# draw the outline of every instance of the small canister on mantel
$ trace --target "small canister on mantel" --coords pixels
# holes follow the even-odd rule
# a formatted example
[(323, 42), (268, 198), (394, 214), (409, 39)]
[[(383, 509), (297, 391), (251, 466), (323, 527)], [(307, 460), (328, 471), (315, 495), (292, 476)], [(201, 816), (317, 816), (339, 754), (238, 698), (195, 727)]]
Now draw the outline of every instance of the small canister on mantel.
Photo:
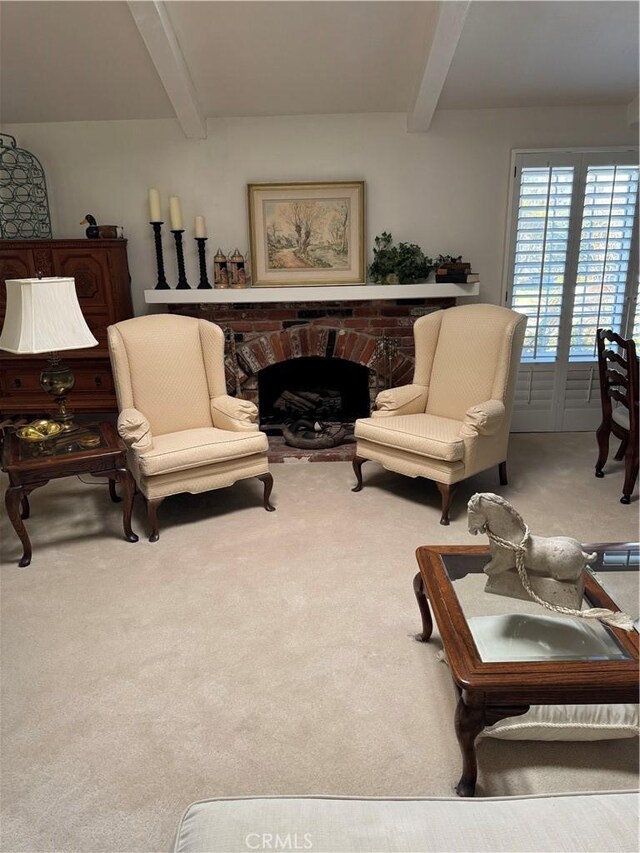
[(233, 288), (242, 288), (246, 287), (246, 277), (244, 257), (236, 247), (229, 259), (229, 272), (230, 286)]
[(217, 288), (229, 288), (229, 279), (227, 259), (219, 247), (213, 259), (214, 261), (214, 286)]

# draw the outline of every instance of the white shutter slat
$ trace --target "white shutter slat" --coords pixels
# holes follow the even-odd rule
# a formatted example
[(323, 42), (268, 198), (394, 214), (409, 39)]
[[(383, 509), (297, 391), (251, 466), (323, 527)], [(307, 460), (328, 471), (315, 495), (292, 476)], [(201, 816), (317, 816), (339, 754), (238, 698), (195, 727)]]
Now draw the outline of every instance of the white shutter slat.
[[(600, 424), (602, 417), (597, 363), (592, 362), (585, 364), (570, 364), (568, 369), (565, 388), (563, 420), (563, 429), (568, 431), (575, 430), (595, 430)], [(598, 452), (594, 442), (594, 459)]]
[(555, 380), (555, 366), (552, 362), (548, 364), (538, 363), (522, 365), (517, 376), (511, 428), (513, 432), (545, 431), (550, 429), (549, 412), (553, 397)]

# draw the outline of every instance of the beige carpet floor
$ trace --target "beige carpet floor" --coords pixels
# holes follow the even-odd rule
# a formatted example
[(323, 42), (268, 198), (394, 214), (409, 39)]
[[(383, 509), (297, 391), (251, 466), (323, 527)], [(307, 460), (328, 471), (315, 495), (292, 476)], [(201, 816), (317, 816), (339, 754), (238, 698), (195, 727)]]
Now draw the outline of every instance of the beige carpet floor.
[[(623, 466), (613, 462), (604, 481), (594, 478), (595, 443), (591, 434), (514, 435), (510, 457), (510, 486), (499, 489), (495, 470), (460, 486), (449, 529), (439, 525), (438, 494), (433, 484), (392, 475), (371, 462), (364, 467), (365, 490), (355, 495), (349, 463), (274, 465), (276, 514), (264, 512), (257, 480), (201, 496), (181, 496), (167, 500), (160, 510), (161, 540), (130, 544), (121, 539), (119, 508), (109, 502), (106, 488), (66, 478), (33, 493), (30, 526), (35, 556), (28, 570), (16, 567), (21, 548), (4, 515), (2, 519), (2, 850), (8, 851), (166, 851), (182, 810), (194, 799), (217, 796), (313, 793), (384, 796), (450, 795), (461, 766), (453, 728), (454, 693), (446, 666), (435, 659), (440, 640), (421, 645), (413, 639), (420, 622), (412, 588), (418, 544), (477, 543), (466, 531), (465, 503), (474, 491), (499, 491), (517, 506), (536, 534), (570, 534), (585, 542), (636, 540), (639, 504), (619, 505)], [(573, 744), (484, 741), (479, 746), (479, 796), (636, 787), (638, 769), (637, 740)], [(138, 507), (133, 526), (142, 534), (145, 522)]]

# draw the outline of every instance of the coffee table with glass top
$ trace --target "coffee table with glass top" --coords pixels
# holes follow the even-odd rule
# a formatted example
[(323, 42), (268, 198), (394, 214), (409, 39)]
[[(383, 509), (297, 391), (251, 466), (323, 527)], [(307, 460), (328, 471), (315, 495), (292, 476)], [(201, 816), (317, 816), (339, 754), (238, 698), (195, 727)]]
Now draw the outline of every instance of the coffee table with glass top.
[[(597, 621), (557, 615), (533, 602), (485, 593), (483, 568), (490, 558), (488, 547), (466, 546), (422, 546), (416, 553), (420, 571), (414, 579), (414, 589), (421, 613), (423, 629), (418, 639), (427, 642), (433, 631), (432, 612), (435, 617), (458, 696), (454, 722), (462, 757), (462, 774), (455, 790), (460, 797), (473, 797), (477, 778), (476, 739), (482, 730), (504, 718), (522, 715), (533, 705), (568, 704), (638, 703), (638, 632), (610, 628)], [(597, 559), (585, 573), (585, 606), (624, 610), (635, 619), (638, 615), (638, 544), (585, 545), (585, 551), (597, 551)]]

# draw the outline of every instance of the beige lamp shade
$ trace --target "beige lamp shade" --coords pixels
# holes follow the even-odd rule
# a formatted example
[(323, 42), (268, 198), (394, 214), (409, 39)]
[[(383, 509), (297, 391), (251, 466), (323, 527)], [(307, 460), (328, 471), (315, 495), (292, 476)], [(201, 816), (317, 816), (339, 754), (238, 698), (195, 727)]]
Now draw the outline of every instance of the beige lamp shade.
[(27, 353), (32, 354), (93, 347), (99, 345), (86, 323), (81, 311), (76, 292), (74, 279), (69, 277), (40, 278), (6, 280), (7, 301), (4, 325), (0, 337), (0, 349), (17, 354)]

